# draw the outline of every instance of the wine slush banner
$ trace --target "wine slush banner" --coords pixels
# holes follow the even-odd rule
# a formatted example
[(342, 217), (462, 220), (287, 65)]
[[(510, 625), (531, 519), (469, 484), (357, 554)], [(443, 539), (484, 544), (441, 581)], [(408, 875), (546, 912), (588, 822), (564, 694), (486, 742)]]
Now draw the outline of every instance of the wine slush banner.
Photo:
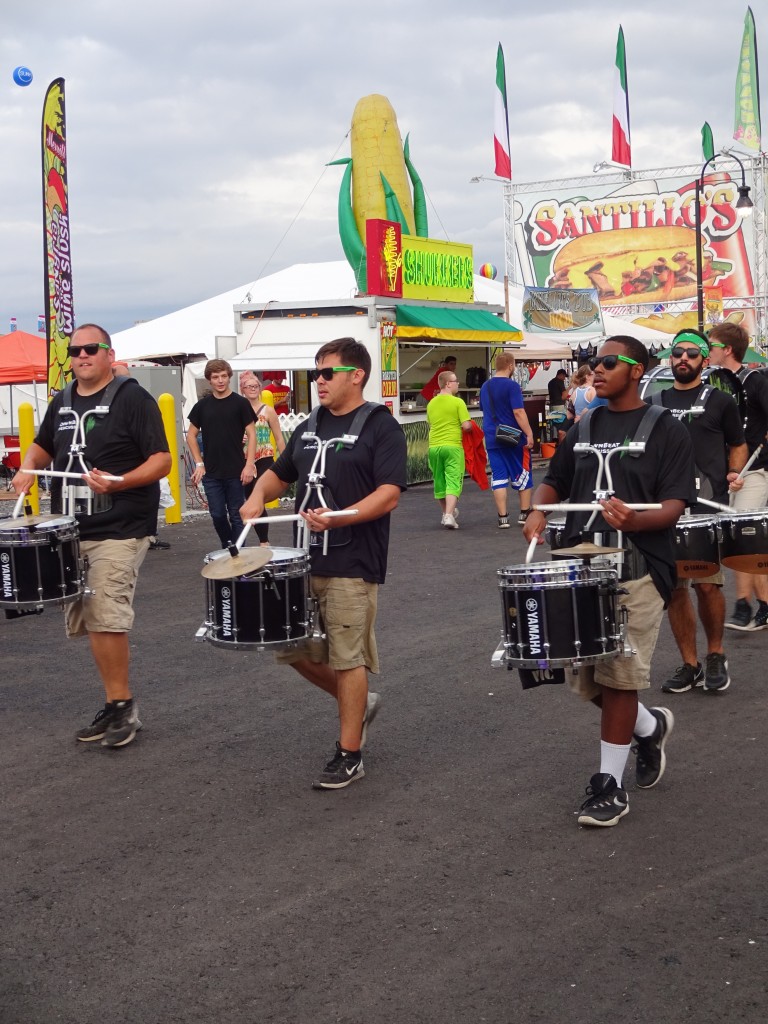
[[(686, 326), (695, 326), (696, 277), (695, 174), (691, 179), (637, 179), (607, 196), (600, 189), (580, 186), (577, 198), (571, 198), (561, 188), (546, 195), (547, 183), (542, 183), (540, 192), (516, 196), (517, 247), (524, 283), (537, 287), (563, 290), (594, 289), (603, 310), (629, 318), (637, 324), (672, 333)], [(720, 287), (724, 299), (746, 299), (743, 310), (729, 302), (729, 314), (752, 333), (755, 329), (753, 308), (754, 280), (749, 254), (752, 250), (749, 219), (744, 222), (736, 209), (740, 176), (734, 181), (728, 172), (717, 170), (705, 175), (701, 211), (703, 237), (702, 274), (704, 287)], [(647, 316), (635, 308), (639, 305), (649, 306)], [(667, 303), (675, 303), (674, 313), (664, 309)]]
[(74, 329), (74, 314), (72, 284), (71, 243), (67, 179), (65, 101), (63, 77), (49, 84), (43, 107), (42, 126), (42, 180), (44, 235), (45, 295), (45, 320), (48, 345), (48, 399), (64, 387), (71, 377), (71, 366), (67, 351)]

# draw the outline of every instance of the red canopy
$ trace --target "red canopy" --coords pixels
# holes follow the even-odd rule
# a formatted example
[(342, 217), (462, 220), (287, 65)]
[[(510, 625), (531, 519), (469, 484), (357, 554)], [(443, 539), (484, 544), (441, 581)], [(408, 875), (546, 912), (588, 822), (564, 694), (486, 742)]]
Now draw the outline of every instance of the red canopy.
[(47, 341), (44, 335), (36, 335), (21, 331), (16, 331), (0, 337), (0, 385), (40, 382), (46, 382), (48, 375)]

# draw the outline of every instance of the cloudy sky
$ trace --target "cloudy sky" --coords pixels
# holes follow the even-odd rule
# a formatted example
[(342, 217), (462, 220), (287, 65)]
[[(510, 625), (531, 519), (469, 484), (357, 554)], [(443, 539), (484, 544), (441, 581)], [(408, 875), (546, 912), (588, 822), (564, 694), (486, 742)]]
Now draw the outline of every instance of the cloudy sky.
[[(640, 3), (581, 0), (489, 0), (477, 5), (456, 0), (286, 0), (279, 4), (261, 0), (133, 0), (127, 5), (105, 0), (30, 1), (4, 6), (0, 31), (0, 334), (15, 315), (20, 328), (34, 332), (44, 307), (39, 125), (46, 86), (56, 76), (65, 78), (76, 316), (117, 331), (300, 262), (342, 259), (335, 215), (341, 169), (323, 165), (349, 153), (348, 131), (355, 102), (368, 93), (384, 93), (391, 101), (429, 195), (430, 235), (474, 244), (476, 264), (504, 264), (501, 189), (493, 182), (469, 183), (474, 175), (492, 175), (493, 94), (497, 43), (505, 47), (514, 178), (522, 183), (591, 173), (594, 163), (610, 157), (613, 69), (619, 23), (626, 40), (635, 169), (700, 163), (700, 124), (709, 119), (718, 149), (732, 141), (735, 77), (746, 5), (712, 0), (644, 0)], [(30, 67), (35, 81), (22, 89), (11, 78), (17, 64)], [(754, 4), (763, 63), (768, 22)]]

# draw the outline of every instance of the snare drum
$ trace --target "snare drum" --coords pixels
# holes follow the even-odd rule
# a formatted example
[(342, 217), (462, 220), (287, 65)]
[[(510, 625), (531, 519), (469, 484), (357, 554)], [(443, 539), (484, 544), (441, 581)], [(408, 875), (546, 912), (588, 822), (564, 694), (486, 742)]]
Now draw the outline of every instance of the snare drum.
[[(201, 633), (206, 640), (219, 647), (263, 650), (290, 647), (311, 635), (312, 620), (309, 587), (309, 556), (305, 550), (275, 547), (271, 561), (258, 571), (229, 579), (206, 579), (207, 618)], [(206, 555), (206, 564), (217, 558), (230, 557), (229, 550), (219, 550)]]
[(598, 566), (576, 559), (562, 559), (557, 561), (510, 566), (497, 571), (501, 595), (505, 659), (508, 665), (526, 668), (566, 667), (593, 663), (618, 656), (623, 647), (619, 618), (616, 569), (611, 566)]
[(675, 533), (676, 561), (678, 577), (684, 579), (699, 579), (712, 576), (720, 569), (716, 517), (707, 515), (685, 515), (678, 520)]
[(768, 510), (761, 509), (749, 511), (724, 513), (717, 517), (721, 561), (725, 565), (737, 571), (754, 574), (768, 574)]
[(83, 592), (83, 575), (80, 557), (78, 526), (74, 517), (31, 516), (8, 519), (0, 522), (0, 609), (43, 609), (47, 605), (75, 601)]

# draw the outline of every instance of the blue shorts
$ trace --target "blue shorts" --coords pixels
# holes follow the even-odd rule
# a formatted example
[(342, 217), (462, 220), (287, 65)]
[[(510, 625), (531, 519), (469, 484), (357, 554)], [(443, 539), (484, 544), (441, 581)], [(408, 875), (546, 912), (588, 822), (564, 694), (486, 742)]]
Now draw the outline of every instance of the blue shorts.
[(487, 452), (492, 474), (491, 489), (499, 489), (509, 487), (519, 491), (531, 489), (533, 485), (531, 450), (524, 446), (520, 445), (514, 448), (488, 448)]

